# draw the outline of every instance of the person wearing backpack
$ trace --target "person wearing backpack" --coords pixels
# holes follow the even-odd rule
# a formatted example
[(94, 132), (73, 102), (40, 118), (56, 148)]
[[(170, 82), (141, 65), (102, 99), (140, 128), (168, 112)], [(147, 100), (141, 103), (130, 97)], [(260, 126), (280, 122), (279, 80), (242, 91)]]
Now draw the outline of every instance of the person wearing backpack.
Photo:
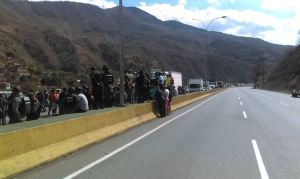
[(69, 114), (74, 113), (76, 109), (77, 96), (78, 95), (74, 94), (75, 90), (73, 87), (69, 87), (67, 92), (64, 98), (63, 99), (63, 114)]
[(30, 111), (27, 115), (27, 120), (35, 120), (39, 118), (40, 116), (40, 114), (42, 106), (37, 99), (33, 93), (31, 93), (29, 94), (30, 102)]
[(8, 113), (10, 120), (10, 124), (21, 122), (23, 122), (23, 120), (21, 120), (21, 111), (20, 113), (22, 106), (22, 100), (20, 96), (21, 89), (19, 88), (21, 87), (15, 87), (12, 89), (12, 93), (11, 95), (8, 99), (9, 106), (8, 109)]

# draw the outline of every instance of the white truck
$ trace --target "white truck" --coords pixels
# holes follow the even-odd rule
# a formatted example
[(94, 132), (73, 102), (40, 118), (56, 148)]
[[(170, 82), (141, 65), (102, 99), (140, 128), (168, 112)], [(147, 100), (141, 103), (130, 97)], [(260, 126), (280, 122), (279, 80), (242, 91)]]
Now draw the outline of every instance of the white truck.
[(201, 91), (203, 90), (203, 79), (189, 79), (189, 90), (190, 92)]
[(182, 74), (179, 72), (169, 71), (171, 72), (168, 72), (169, 75), (170, 73), (174, 81), (174, 85), (175, 89), (178, 89), (178, 86), (182, 86)]

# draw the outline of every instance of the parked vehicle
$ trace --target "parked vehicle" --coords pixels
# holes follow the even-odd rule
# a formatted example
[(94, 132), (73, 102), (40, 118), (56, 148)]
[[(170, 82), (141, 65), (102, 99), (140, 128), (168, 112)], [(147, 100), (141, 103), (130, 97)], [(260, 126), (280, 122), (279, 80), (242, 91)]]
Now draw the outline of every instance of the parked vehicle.
[(217, 87), (214, 85), (209, 85), (209, 89), (213, 89)]
[(219, 88), (223, 88), (224, 86), (224, 82), (222, 81), (217, 81), (216, 83), (216, 87)]
[(299, 95), (300, 97), (300, 89), (293, 89), (292, 92), (292, 97), (296, 97), (296, 99)]
[(203, 88), (203, 79), (189, 79), (189, 91), (192, 92), (201, 91)]
[(178, 94), (185, 94), (189, 93), (189, 87), (187, 86), (179, 86), (178, 89)]

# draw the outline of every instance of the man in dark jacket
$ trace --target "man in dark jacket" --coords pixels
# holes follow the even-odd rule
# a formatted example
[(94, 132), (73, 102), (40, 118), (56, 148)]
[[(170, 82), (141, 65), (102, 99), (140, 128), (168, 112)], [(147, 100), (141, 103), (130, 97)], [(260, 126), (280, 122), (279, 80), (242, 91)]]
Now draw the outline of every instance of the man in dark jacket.
[(104, 108), (103, 95), (103, 74), (97, 70), (96, 69), (95, 67), (92, 67), (90, 76), (92, 84), (92, 96), (94, 97), (94, 101), (93, 108), (95, 109)]
[(11, 125), (13, 123), (24, 122), (21, 119), (20, 109), (19, 109), (21, 105), (22, 100), (21, 99), (20, 94), (21, 90), (20, 87), (15, 87), (12, 89), (12, 93), (11, 95), (8, 99), (9, 107), (8, 112), (9, 110), (9, 116)]
[(139, 74), (136, 80), (137, 98), (138, 97), (137, 101), (138, 103), (142, 103), (146, 100), (144, 98), (146, 91), (145, 92), (146, 86), (145, 88), (146, 84), (146, 78), (143, 71), (141, 70), (139, 73)]
[(28, 95), (30, 99), (30, 111), (27, 115), (27, 120), (35, 120), (39, 118), (40, 116), (41, 109), (41, 105), (33, 93), (31, 93)]
[(159, 114), (160, 117), (164, 117), (166, 113), (165, 112), (164, 100), (163, 93), (162, 89), (158, 86), (156, 88), (155, 95), (155, 99), (157, 110)]
[(60, 115), (64, 114), (63, 108), (64, 110), (64, 100), (67, 93), (67, 88), (62, 88), (62, 90), (59, 94), (58, 100), (59, 112)]
[(71, 88), (68, 88), (67, 94), (65, 96), (63, 100), (63, 114), (67, 114), (74, 113), (76, 109), (76, 106), (77, 96), (78, 95), (74, 94), (75, 90), (73, 87), (69, 87)]
[(113, 92), (114, 77), (113, 76), (110, 72), (107, 66), (105, 64), (103, 67), (103, 79), (104, 101), (104, 106), (106, 107), (110, 107), (112, 106), (114, 101)]

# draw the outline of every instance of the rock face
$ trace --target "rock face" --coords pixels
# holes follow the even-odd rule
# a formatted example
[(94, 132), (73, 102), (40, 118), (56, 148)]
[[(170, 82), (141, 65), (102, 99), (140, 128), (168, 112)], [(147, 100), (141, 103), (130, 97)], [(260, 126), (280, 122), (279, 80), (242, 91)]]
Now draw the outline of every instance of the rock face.
[[(100, 66), (107, 64), (114, 72), (118, 71), (118, 59), (119, 55), (118, 38), (118, 8), (102, 9), (95, 6), (85, 4), (68, 2), (36, 2), (0, 0), (0, 61), (5, 63), (5, 54), (12, 53), (16, 62), (23, 64), (39, 66), (44, 69), (77, 74), (86, 73), (86, 69), (91, 66)], [(210, 32), (183, 24), (175, 21), (161, 21), (149, 14), (137, 8), (124, 8), (123, 24), (124, 28), (124, 56), (126, 60), (126, 66), (132, 70), (157, 68), (182, 72), (185, 79), (202, 77), (206, 73), (207, 79), (216, 80), (214, 79), (236, 82), (251, 82), (252, 68), (257, 62), (277, 63), (282, 57), (287, 47), (269, 43), (259, 39), (239, 37), (216, 32)]]

